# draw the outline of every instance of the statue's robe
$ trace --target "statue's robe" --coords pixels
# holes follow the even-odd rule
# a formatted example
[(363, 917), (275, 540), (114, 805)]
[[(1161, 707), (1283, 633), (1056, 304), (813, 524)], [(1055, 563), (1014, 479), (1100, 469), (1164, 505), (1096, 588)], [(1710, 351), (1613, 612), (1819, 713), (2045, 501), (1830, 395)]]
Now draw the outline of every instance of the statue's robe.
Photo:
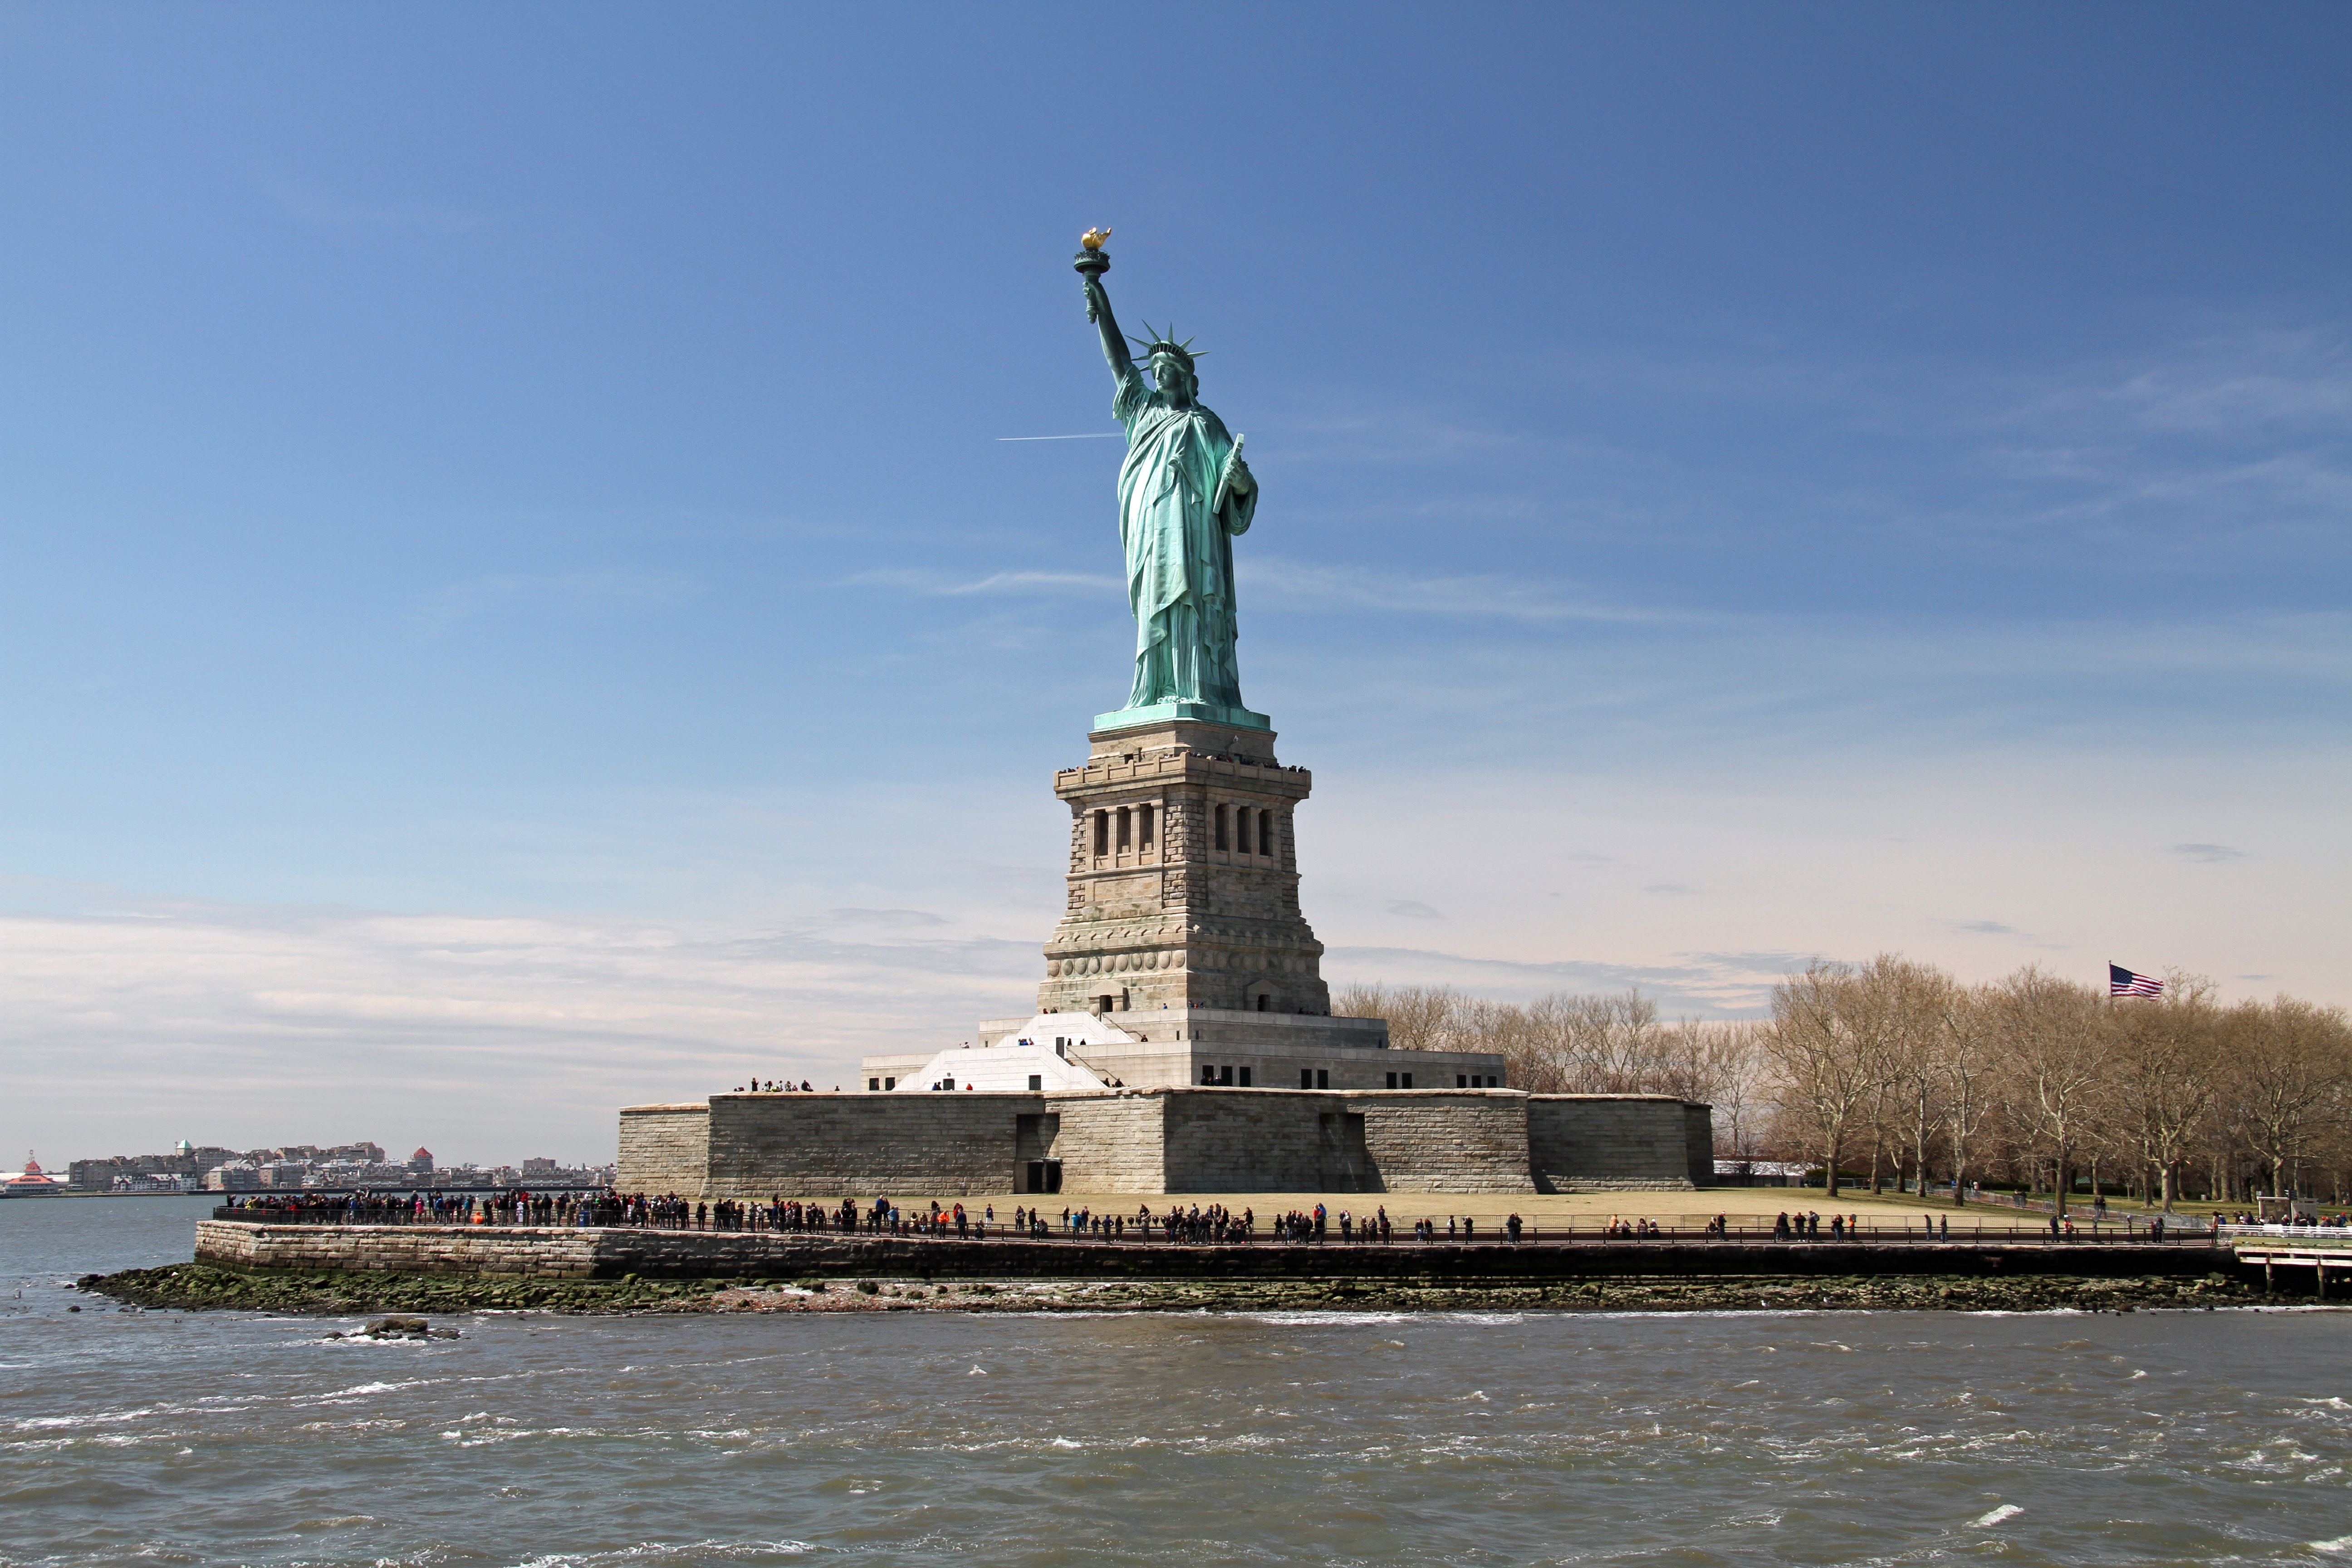
[(1126, 429), (1130, 445), (1118, 482), (1130, 605), (1138, 627), (1135, 675), (1128, 706), (1135, 709), (1181, 699), (1242, 709), (1234, 652), (1237, 633), (1231, 539), (1248, 529), (1257, 495), (1228, 496), (1222, 510), (1211, 511), (1234, 440), (1220, 418), (1203, 405), (1176, 408), (1131, 365), (1119, 372), (1113, 412)]

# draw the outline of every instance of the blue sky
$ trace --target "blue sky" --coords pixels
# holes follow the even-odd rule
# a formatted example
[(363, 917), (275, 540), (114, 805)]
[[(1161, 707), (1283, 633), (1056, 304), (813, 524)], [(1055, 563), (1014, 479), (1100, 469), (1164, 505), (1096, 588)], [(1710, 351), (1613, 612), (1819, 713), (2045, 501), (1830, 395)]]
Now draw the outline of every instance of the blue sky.
[(1508, 995), (1637, 982), (1694, 1016), (1749, 1015), (1786, 964), (1895, 947), (1981, 978), (2033, 960), (2089, 979), (2109, 959), (2343, 1003), (2352, 400), (2351, 22), (2339, 7), (1198, 6), (1184, 18), (1122, 7), (1, 7), (3, 689), (8, 1056), (0, 1152), (373, 1137), (466, 1158), (608, 1152), (614, 1104), (728, 1088), (753, 1071), (843, 1082), (861, 1051), (964, 1037), (973, 1018), (1024, 1010), (1055, 909), (1061, 823), (1048, 784), (1127, 684), (1111, 440), (1004, 441), (1116, 429), (1068, 258), (1080, 228), (1110, 224), (1117, 306), (1199, 337), (1206, 400), (1247, 437), (1265, 502), (1241, 548), (1244, 691), (1318, 781), (1301, 826), (1305, 900), (1338, 980), (1443, 981)]

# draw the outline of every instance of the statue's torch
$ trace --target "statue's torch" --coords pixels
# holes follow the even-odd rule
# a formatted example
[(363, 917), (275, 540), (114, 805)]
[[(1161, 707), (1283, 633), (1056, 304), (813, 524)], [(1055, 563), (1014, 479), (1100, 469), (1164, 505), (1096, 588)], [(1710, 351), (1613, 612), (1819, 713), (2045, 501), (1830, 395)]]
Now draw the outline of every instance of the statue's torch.
[[(1106, 228), (1089, 228), (1081, 237), (1081, 247), (1074, 260), (1074, 269), (1085, 276), (1090, 283), (1097, 281), (1109, 267), (1109, 258), (1102, 247), (1112, 230)], [(1091, 322), (1097, 321), (1097, 313), (1090, 289), (1087, 319)]]

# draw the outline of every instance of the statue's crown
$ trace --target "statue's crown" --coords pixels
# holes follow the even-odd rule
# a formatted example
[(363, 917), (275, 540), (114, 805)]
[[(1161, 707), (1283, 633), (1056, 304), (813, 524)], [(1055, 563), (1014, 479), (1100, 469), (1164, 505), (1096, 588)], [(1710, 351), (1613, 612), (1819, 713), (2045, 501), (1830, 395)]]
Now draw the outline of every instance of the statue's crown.
[(1140, 358), (1146, 363), (1160, 354), (1168, 354), (1177, 359), (1189, 370), (1193, 369), (1196, 359), (1209, 351), (1192, 351), (1190, 346), (1192, 340), (1175, 341), (1172, 335), (1172, 323), (1168, 329), (1154, 331), (1146, 321), (1146, 331), (1154, 333), (1149, 340), (1129, 337), (1142, 351)]

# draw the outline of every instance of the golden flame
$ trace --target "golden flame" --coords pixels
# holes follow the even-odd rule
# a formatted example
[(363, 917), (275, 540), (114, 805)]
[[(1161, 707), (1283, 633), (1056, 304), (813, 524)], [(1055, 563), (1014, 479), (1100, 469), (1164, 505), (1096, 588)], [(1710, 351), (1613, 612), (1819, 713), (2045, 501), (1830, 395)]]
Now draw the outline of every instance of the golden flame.
[(1091, 251), (1099, 251), (1111, 234), (1111, 228), (1090, 228), (1081, 236), (1082, 247)]

